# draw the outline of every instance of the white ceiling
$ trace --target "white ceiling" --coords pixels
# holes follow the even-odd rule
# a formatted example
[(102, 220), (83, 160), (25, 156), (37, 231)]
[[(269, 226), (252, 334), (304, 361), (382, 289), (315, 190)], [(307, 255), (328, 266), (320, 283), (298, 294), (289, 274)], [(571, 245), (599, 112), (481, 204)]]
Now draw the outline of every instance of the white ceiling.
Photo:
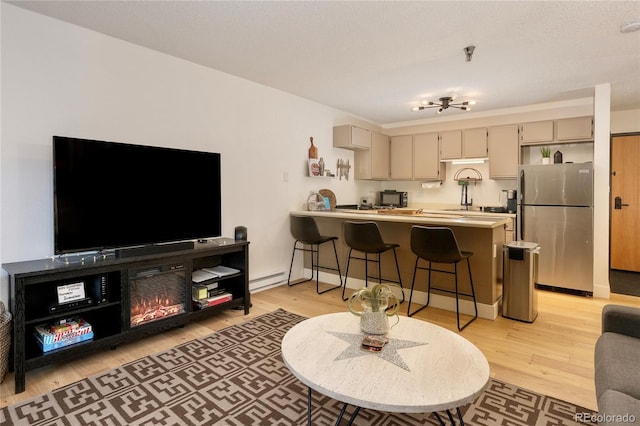
[[(12, 4), (303, 97), (339, 109), (381, 125), (434, 117), (435, 110), (409, 111), (423, 99), (435, 100), (452, 93), (477, 100), (474, 111), (485, 111), (592, 96), (595, 84), (611, 83), (612, 111), (640, 108), (640, 31), (624, 34), (619, 31), (623, 24), (640, 20), (640, 1), (417, 1), (413, 2), (333, 1), (148, 1), (19, 1)], [(469, 45), (476, 45), (472, 61), (466, 63), (463, 48)], [(443, 115), (466, 114), (450, 108)]]

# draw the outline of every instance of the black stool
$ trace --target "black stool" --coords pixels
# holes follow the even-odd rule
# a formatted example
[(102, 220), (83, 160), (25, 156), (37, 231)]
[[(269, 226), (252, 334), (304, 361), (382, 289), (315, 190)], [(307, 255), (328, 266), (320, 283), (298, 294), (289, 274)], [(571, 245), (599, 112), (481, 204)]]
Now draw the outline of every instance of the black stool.
[[(407, 313), (408, 317), (413, 315), (429, 305), (431, 289), (435, 290), (455, 294), (456, 298), (457, 329), (461, 331), (478, 317), (478, 313), (469, 260), (473, 253), (460, 250), (453, 232), (450, 228), (436, 227), (413, 226), (411, 230), (411, 250), (417, 256), (415, 264)], [(428, 270), (428, 284), (426, 304), (413, 312), (410, 311), (417, 269)], [(431, 271), (433, 271), (455, 275), (455, 291), (431, 286)], [(475, 316), (460, 328), (459, 296), (472, 297), (475, 311)], [(457, 269), (458, 263), (466, 259), (469, 274), (471, 293), (463, 293), (459, 291)], [(432, 268), (432, 263), (454, 264), (454, 271), (444, 270)], [(428, 262), (428, 267), (418, 267), (420, 258)]]
[[(334, 236), (324, 236), (320, 235), (317, 225), (313, 217), (306, 217), (290, 216), (290, 231), (295, 240), (293, 250), (288, 280), (287, 282), (288, 286), (292, 286), (313, 280), (314, 270), (315, 268), (316, 282), (316, 291), (319, 295), (342, 286), (342, 280), (338, 257), (335, 242), (338, 238)], [(311, 278), (292, 284), (290, 280), (295, 254), (297, 250), (307, 252), (311, 252)], [(319, 265), (319, 251), (320, 245), (330, 241), (332, 242), (336, 261), (337, 268), (326, 267)], [(319, 286), (319, 268), (336, 271), (340, 280), (340, 285), (336, 286), (320, 291)], [(298, 243), (302, 243), (302, 247), (298, 247)], [(305, 248), (305, 244), (310, 246), (310, 248)]]
[[(348, 272), (351, 259), (363, 260), (365, 263), (365, 286), (368, 286), (368, 278), (377, 278), (379, 283), (382, 283), (380, 255), (387, 251), (392, 250), (398, 275), (398, 280), (385, 279), (385, 281), (399, 284), (402, 292), (402, 299), (400, 303), (404, 302), (405, 297), (402, 285), (400, 272), (397, 259), (396, 249), (400, 244), (390, 243), (384, 243), (376, 222), (358, 222), (344, 221), (344, 236), (346, 245), (350, 248), (347, 263), (343, 290), (342, 294), (343, 300), (346, 300), (345, 295), (346, 284), (348, 276)], [(378, 264), (378, 276), (370, 276), (368, 272), (368, 264), (370, 261)], [(359, 257), (351, 255), (354, 250), (364, 253), (365, 257)], [(372, 259), (367, 256), (373, 254), (378, 255)]]

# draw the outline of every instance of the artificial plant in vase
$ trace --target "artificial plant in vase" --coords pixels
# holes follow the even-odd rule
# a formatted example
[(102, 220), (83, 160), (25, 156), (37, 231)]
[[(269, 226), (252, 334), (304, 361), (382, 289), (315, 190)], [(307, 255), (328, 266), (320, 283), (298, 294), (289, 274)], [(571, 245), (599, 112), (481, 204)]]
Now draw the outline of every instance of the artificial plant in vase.
[(542, 156), (542, 164), (550, 164), (550, 156), (551, 152), (549, 147), (544, 146), (540, 148), (540, 149)]
[[(378, 283), (370, 288), (366, 287), (361, 288), (353, 293), (347, 301), (347, 306), (350, 312), (361, 318), (361, 328), (363, 332), (370, 334), (385, 334), (389, 329), (389, 316), (396, 316), (399, 309), (400, 303), (396, 296), (392, 293), (390, 285)], [(400, 288), (398, 285), (393, 284), (393, 286)], [(362, 309), (358, 311), (358, 306)]]

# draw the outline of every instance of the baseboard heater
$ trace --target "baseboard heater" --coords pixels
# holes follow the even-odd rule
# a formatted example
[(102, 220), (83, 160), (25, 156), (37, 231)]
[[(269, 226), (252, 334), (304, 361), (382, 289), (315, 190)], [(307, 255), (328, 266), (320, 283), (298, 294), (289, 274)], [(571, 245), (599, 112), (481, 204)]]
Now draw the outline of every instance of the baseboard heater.
[(282, 283), (286, 280), (286, 275), (289, 271), (280, 271), (273, 273), (264, 275), (260, 277), (254, 278), (249, 280), (249, 284), (250, 290), (255, 290), (271, 286)]

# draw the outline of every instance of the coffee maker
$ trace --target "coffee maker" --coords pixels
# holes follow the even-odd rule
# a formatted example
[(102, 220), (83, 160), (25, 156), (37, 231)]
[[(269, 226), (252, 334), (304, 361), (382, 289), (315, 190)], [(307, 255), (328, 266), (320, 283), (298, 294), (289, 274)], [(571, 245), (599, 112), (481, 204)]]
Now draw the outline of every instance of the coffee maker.
[(516, 213), (517, 207), (517, 190), (502, 190), (501, 198), (501, 202), (502, 206), (506, 211), (508, 213)]
[(517, 207), (517, 190), (513, 189), (515, 190), (508, 190), (507, 193), (507, 204), (506, 208), (508, 213), (516, 213)]

